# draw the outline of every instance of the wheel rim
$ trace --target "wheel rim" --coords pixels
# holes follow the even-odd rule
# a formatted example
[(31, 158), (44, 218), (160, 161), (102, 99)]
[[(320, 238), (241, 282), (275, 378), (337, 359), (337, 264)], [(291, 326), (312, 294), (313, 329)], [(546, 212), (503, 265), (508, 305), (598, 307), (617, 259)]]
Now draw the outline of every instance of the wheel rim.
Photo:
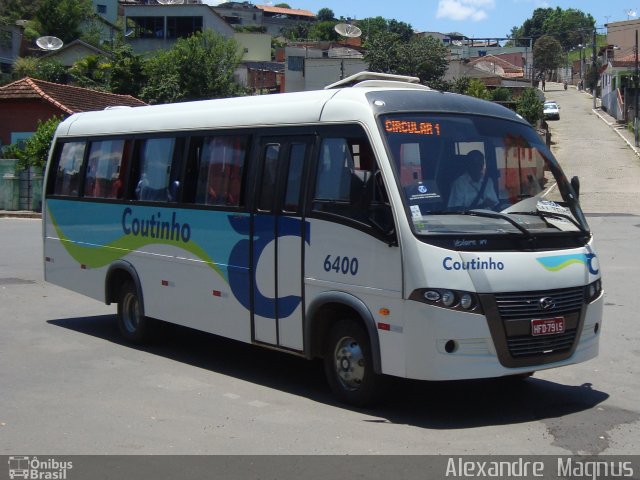
[(334, 353), (335, 366), (337, 377), (344, 388), (351, 391), (356, 390), (360, 388), (364, 379), (366, 366), (363, 352), (360, 345), (357, 340), (352, 337), (343, 337), (336, 345)]
[(138, 330), (140, 322), (140, 315), (139, 304), (135, 295), (131, 294), (127, 294), (124, 299), (123, 304), (123, 308), (122, 317), (124, 326), (127, 331), (131, 333), (135, 333)]

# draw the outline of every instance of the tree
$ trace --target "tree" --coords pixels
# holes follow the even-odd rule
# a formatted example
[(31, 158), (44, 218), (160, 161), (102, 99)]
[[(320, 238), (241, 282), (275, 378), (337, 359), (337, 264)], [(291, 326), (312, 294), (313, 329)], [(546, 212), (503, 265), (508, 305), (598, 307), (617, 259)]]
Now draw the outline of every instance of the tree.
[(234, 81), (234, 72), (241, 59), (236, 41), (228, 40), (210, 30), (204, 32), (198, 32), (190, 37), (179, 39), (172, 49), (159, 52), (153, 57), (146, 61), (145, 70), (148, 80), (141, 93), (142, 98), (150, 102), (165, 103), (201, 99), (227, 97), (239, 94), (240, 90)]
[(432, 37), (414, 37), (408, 42), (404, 42), (399, 34), (390, 32), (380, 32), (369, 39), (368, 48), (364, 58), (369, 64), (369, 70), (379, 72), (414, 76), (419, 77), (422, 83), (438, 82), (447, 70), (447, 49), (441, 42)]
[(0, 19), (4, 19), (7, 25), (15, 25), (15, 20), (22, 19), (28, 19), (33, 18), (37, 10), (39, 1), (37, 0), (0, 0)]
[(44, 168), (48, 155), (56, 128), (62, 120), (62, 118), (55, 116), (44, 122), (39, 121), (35, 133), (26, 141), (22, 150), (16, 150), (18, 157), (18, 162), (16, 166), (16, 170), (24, 170), (30, 166)]
[(406, 42), (410, 41), (414, 34), (413, 29), (410, 24), (409, 24), (395, 20), (387, 20), (380, 16), (376, 17), (371, 17), (358, 21), (358, 27), (362, 30), (365, 43), (370, 39), (380, 34), (388, 33), (397, 34), (400, 40)]
[(330, 21), (334, 20), (334, 12), (329, 8), (323, 8), (318, 11), (318, 12), (316, 16), (317, 20), (320, 21)]
[(533, 53), (533, 61), (535, 69), (544, 73), (555, 69), (561, 66), (564, 61), (562, 46), (559, 41), (552, 37), (545, 35), (538, 39), (534, 46)]
[(50, 35), (58, 37), (66, 43), (76, 39), (80, 37), (81, 31), (80, 27), (83, 21), (93, 15), (93, 5), (91, 0), (42, 0), (36, 13), (35, 18), (39, 25), (39, 30), (42, 35)]
[(56, 60), (45, 60), (39, 59), (36, 66), (35, 78), (55, 83), (65, 84), (68, 76), (66, 67), (60, 62)]
[(558, 7), (550, 13), (544, 22), (544, 30), (547, 35), (553, 35), (561, 44), (564, 49), (567, 50), (576, 46), (581, 43), (585, 44), (585, 39), (589, 37), (595, 26), (595, 21), (591, 15), (583, 13), (582, 11), (570, 8), (565, 11)]
[(549, 35), (554, 37), (559, 40), (563, 48), (567, 50), (576, 46), (584, 41), (591, 33), (595, 26), (595, 21), (591, 15), (576, 9), (570, 8), (566, 10), (558, 8), (538, 8), (534, 10), (532, 17), (528, 19), (519, 27), (513, 27), (510, 34), (511, 38), (531, 37), (535, 42), (544, 35)]
[(279, 3), (273, 6), (279, 8), (284, 8), (289, 9), (291, 8), (289, 4), (285, 3)]
[(12, 68), (12, 72), (14, 79), (18, 79), (26, 77), (31, 77), (35, 78), (37, 74), (37, 66), (38, 60), (34, 57), (18, 57), (14, 62)]
[(107, 82), (107, 72), (109, 65), (104, 58), (98, 55), (90, 55), (82, 58), (75, 62), (69, 71), (73, 78), (76, 85), (85, 88), (90, 88), (100, 90), (106, 90)]
[(18, 57), (14, 63), (12, 69), (12, 76), (15, 80), (20, 79), (25, 77), (29, 77), (56, 83), (64, 83), (67, 76), (66, 68), (58, 61), (52, 60), (44, 60), (33, 57)]
[(132, 48), (128, 45), (124, 45), (115, 47), (109, 67), (108, 86), (110, 91), (117, 94), (128, 95), (139, 97), (143, 87), (147, 80), (144, 70), (144, 61), (142, 56), (133, 53)]
[(537, 89), (529, 87), (525, 89), (516, 104), (516, 112), (526, 119), (530, 124), (535, 125), (543, 116), (543, 101), (538, 97)]
[(308, 34), (308, 38), (313, 40), (336, 41), (339, 39), (339, 35), (335, 30), (335, 25), (338, 23), (334, 20), (329, 21), (320, 21), (313, 24), (309, 29)]
[(461, 77), (457, 77), (452, 80), (450, 87), (450, 91), (454, 93), (458, 93), (463, 94), (468, 90), (471, 80), (471, 78), (467, 76), (463, 76)]
[(289, 27), (285, 27), (282, 31), (282, 36), (287, 39), (290, 40), (308, 39), (309, 37), (310, 26), (306, 23), (299, 23)]
[(506, 102), (511, 101), (511, 92), (508, 88), (504, 87), (498, 87), (491, 92), (491, 100), (495, 102)]
[(487, 100), (491, 99), (491, 94), (488, 90), (483, 82), (477, 79), (471, 79), (467, 88), (465, 92), (466, 95), (472, 96), (476, 98)]

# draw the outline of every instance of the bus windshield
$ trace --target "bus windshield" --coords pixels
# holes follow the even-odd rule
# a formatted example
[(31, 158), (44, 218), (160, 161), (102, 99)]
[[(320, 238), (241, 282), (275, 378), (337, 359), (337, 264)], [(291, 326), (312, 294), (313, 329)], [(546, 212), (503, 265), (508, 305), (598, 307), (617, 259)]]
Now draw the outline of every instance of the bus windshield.
[(380, 117), (381, 127), (410, 219), (418, 235), (450, 233), (515, 234), (525, 235), (570, 232), (588, 233), (588, 226), (578, 204), (576, 195), (556, 161), (535, 130), (523, 124), (507, 120), (478, 116), (454, 114), (391, 114)]

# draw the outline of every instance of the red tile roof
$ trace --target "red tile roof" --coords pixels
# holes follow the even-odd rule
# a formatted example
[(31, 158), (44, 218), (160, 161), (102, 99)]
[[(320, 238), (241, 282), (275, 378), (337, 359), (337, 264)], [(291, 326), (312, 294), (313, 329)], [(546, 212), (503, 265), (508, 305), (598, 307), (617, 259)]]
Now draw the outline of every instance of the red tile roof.
[(615, 55), (615, 57), (610, 60), (612, 66), (617, 67), (635, 67), (635, 52), (631, 52), (627, 52), (622, 54)]
[(491, 55), (485, 55), (487, 56), (478, 57), (474, 59), (469, 62), (470, 65), (474, 65), (480, 63), (487, 63), (494, 64), (502, 68), (505, 72), (512, 73), (518, 73), (523, 71), (523, 69), (501, 58)]
[(53, 83), (28, 77), (0, 87), (0, 100), (33, 99), (43, 99), (68, 114), (87, 111), (101, 110), (111, 106), (142, 106), (147, 104), (131, 96), (113, 94), (72, 86)]
[(524, 70), (521, 68), (501, 58), (491, 55), (481, 56), (470, 61), (469, 65), (481, 70), (487, 71), (496, 75), (506, 78), (519, 78), (524, 76)]
[(285, 15), (293, 15), (311, 17), (315, 17), (315, 14), (310, 11), (306, 10), (298, 9), (291, 9), (287, 8), (275, 7), (264, 5), (256, 5), (256, 7), (268, 13), (278, 14)]

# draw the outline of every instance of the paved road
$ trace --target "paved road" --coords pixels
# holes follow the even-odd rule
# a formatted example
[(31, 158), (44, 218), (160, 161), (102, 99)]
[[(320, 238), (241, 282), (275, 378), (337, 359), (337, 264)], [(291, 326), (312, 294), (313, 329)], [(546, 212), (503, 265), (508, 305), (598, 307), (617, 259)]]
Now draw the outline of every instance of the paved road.
[(547, 99), (556, 100), (560, 105), (561, 120), (548, 122), (552, 132), (552, 149), (569, 178), (576, 174), (581, 178), (581, 203), (586, 213), (615, 213), (640, 215), (640, 160), (616, 132), (615, 128), (609, 127), (606, 122), (614, 122), (613, 118), (601, 111), (593, 112), (593, 97), (572, 87), (565, 91), (560, 83), (548, 83), (545, 94)]
[(566, 92), (547, 83), (547, 95), (562, 103), (561, 120), (552, 124), (556, 152), (568, 175), (579, 175), (582, 180), (582, 199), (597, 240), (606, 287), (605, 320), (601, 340), (601, 355), (594, 361), (561, 369), (542, 372), (513, 390), (496, 381), (433, 383), (398, 381), (393, 399), (384, 407), (368, 410), (348, 409), (333, 402), (318, 364), (180, 328), (168, 328), (155, 346), (139, 350), (121, 343), (113, 321), (113, 308), (42, 282), (39, 222), (26, 219), (0, 219), (0, 237), (3, 243), (0, 270), (0, 454), (172, 454), (241, 454), (513, 454), (532, 453), (555, 454), (586, 453), (628, 454), (640, 452), (640, 332), (637, 321), (640, 267), (635, 250), (640, 236), (637, 195), (640, 188), (640, 166), (637, 158), (611, 128), (590, 111), (590, 98), (573, 90)]

